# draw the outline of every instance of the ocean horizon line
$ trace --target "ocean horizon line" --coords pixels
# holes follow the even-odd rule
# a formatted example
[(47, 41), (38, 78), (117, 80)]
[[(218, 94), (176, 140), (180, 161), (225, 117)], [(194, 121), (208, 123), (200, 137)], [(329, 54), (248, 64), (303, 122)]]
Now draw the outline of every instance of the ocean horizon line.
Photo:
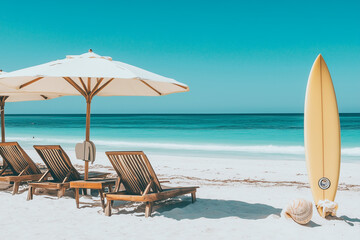
[[(140, 115), (270, 115), (268, 116), (275, 115), (283, 116), (290, 115), (295, 115), (297, 116), (305, 114), (303, 113), (91, 113), (92, 116), (112, 116), (129, 115), (133, 116)], [(11, 113), (7, 114), (7, 113), (4, 115), (9, 116), (86, 116), (86, 113), (54, 113), (56, 114), (50, 113)], [(360, 112), (342, 112), (344, 113), (339, 113), (340, 116), (349, 115), (360, 115)]]

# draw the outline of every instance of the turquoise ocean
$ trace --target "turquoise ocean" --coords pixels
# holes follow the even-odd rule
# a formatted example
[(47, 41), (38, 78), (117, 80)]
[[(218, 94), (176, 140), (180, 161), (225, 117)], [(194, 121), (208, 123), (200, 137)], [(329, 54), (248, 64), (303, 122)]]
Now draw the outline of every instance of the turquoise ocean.
[[(208, 157), (217, 157), (247, 159), (269, 159), (304, 160), (303, 121), (303, 114), (112, 114), (91, 114), (91, 140), (96, 144), (98, 152), (114, 150), (141, 150), (151, 154)], [(53, 144), (60, 145), (67, 150), (73, 150), (76, 143), (83, 141), (85, 134), (85, 115), (63, 114), (65, 115), (6, 115), (5, 119), (6, 127), (6, 141), (18, 141), (26, 149), (31, 149), (34, 144)], [(342, 160), (347, 161), (360, 161), (360, 114), (341, 114)]]

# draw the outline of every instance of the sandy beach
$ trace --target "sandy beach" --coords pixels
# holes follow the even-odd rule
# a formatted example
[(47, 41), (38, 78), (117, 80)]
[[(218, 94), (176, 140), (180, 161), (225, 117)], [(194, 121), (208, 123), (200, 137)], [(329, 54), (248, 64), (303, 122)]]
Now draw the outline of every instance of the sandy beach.
[[(360, 176), (356, 173), (360, 172), (360, 163), (342, 163), (339, 188), (336, 199), (339, 206), (337, 217), (327, 220), (320, 217), (315, 209), (312, 221), (304, 226), (298, 224), (281, 216), (281, 212), (290, 200), (301, 198), (312, 200), (310, 189), (308, 184), (305, 161), (248, 160), (234, 159), (181, 157), (171, 156), (149, 155), (150, 160), (160, 180), (170, 180), (169, 186), (200, 186), (197, 194), (198, 200), (192, 205), (190, 195), (164, 201), (156, 204), (151, 218), (144, 218), (144, 204), (135, 203), (115, 202), (112, 217), (106, 217), (103, 213), (98, 196), (80, 197), (80, 209), (76, 209), (73, 191), (68, 190), (65, 197), (58, 199), (50, 192), (35, 196), (33, 201), (26, 201), (27, 185), (20, 186), (20, 194), (12, 196), (9, 189), (0, 192), (0, 216), (2, 233), (3, 239), (47, 239), (56, 235), (55, 239), (95, 239), (107, 237), (125, 237), (129, 239), (139, 238), (152, 239), (182, 239), (186, 238), (217, 239), (221, 238), (234, 239), (266, 239), (270, 238), (281, 239), (303, 239), (307, 237), (322, 239), (355, 239), (360, 232), (360, 209), (354, 202), (360, 191)], [(90, 168), (97, 171), (113, 171), (104, 154), (99, 152), (97, 162)], [(41, 162), (34, 151), (29, 151), (29, 155), (36, 161)], [(81, 161), (72, 161), (80, 171), (82, 169)], [(74, 160), (74, 153), (70, 152), (70, 157)]]

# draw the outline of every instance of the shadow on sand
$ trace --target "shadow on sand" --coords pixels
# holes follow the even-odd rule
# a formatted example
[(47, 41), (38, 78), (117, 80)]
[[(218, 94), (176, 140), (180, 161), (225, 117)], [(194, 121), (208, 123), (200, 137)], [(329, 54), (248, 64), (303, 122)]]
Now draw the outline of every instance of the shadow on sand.
[[(4, 183), (0, 183), (0, 191), (2, 191), (12, 194), (13, 190), (13, 184)], [(21, 194), (28, 191), (28, 187), (24, 184), (20, 184), (19, 191), (18, 189), (18, 194)]]
[(343, 221), (349, 225), (352, 226), (354, 226), (354, 223), (359, 223), (360, 221), (360, 219), (358, 218), (351, 218), (345, 215), (338, 217), (337, 216), (333, 217), (328, 217), (325, 219), (332, 220), (336, 220)]
[(312, 221), (310, 221), (310, 222), (304, 225), (301, 226), (303, 226), (312, 228), (317, 227), (318, 227), (322, 226)]
[[(245, 219), (249, 219), (253, 220), (266, 218), (271, 215), (277, 215), (279, 218), (282, 209), (276, 208), (269, 205), (257, 203), (254, 204), (241, 201), (229, 200), (205, 199), (201, 198), (200, 197), (194, 205), (188, 197), (182, 197), (164, 201), (157, 203), (153, 206), (153, 216), (162, 216), (175, 219), (175, 220), (190, 219), (197, 219), (201, 218), (216, 219), (231, 217), (235, 217)], [(144, 215), (145, 208), (145, 204), (124, 202), (115, 202), (113, 208), (118, 208), (118, 212), (113, 214), (137, 214)], [(182, 209), (186, 207), (186, 210)]]

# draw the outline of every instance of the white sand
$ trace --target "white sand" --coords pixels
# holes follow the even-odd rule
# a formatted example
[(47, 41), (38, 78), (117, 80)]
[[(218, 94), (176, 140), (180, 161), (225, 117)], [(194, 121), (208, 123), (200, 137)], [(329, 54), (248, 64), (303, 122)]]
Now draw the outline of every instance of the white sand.
[[(246, 160), (232, 159), (198, 158), (161, 156), (149, 156), (153, 166), (161, 179), (170, 180), (172, 186), (200, 186), (197, 195), (198, 201), (193, 205), (189, 196), (185, 196), (166, 201), (155, 205), (153, 217), (144, 219), (144, 208), (143, 204), (125, 203), (116, 203), (112, 218), (103, 215), (98, 197), (84, 197), (80, 199), (82, 209), (76, 209), (72, 193), (68, 191), (66, 196), (60, 199), (46, 195), (35, 195), (33, 201), (26, 201), (27, 189), (26, 185), (21, 187), (22, 193), (13, 197), (9, 190), (0, 192), (0, 219), (1, 239), (102, 239), (112, 237), (119, 239), (133, 239), (138, 237), (148, 239), (218, 239), (222, 238), (233, 239), (357, 239), (360, 235), (360, 209), (359, 205), (360, 189), (360, 163), (342, 163), (340, 186), (336, 199), (339, 205), (338, 219), (326, 220), (321, 218), (314, 209), (313, 219), (306, 227), (280, 217), (280, 213), (290, 200), (297, 198), (313, 199), (308, 187), (305, 162), (301, 161)], [(110, 165), (103, 153), (98, 153), (97, 164)], [(40, 161), (34, 152), (29, 153), (36, 161)], [(81, 163), (75, 160), (74, 164)]]

